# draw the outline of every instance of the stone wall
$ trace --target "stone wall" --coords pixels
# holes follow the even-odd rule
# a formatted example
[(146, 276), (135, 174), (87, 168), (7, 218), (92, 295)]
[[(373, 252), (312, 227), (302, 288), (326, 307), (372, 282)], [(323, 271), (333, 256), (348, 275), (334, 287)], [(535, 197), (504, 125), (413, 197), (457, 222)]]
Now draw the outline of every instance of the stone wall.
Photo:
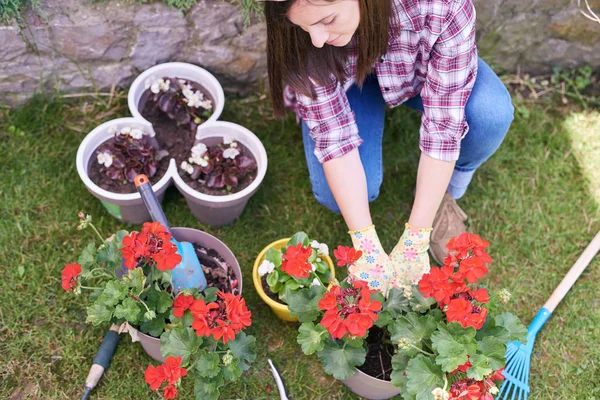
[[(94, 82), (95, 88), (106, 89), (115, 84), (128, 86), (140, 71), (158, 63), (169, 61), (184, 61), (199, 65), (214, 73), (229, 93), (246, 93), (261, 86), (265, 79), (265, 29), (263, 23), (253, 22), (245, 32), (236, 7), (223, 0), (199, 0), (198, 5), (185, 15), (160, 3), (148, 4), (122, 4), (117, 0), (94, 4), (89, 0), (43, 0), (39, 10), (26, 12), (27, 26), (22, 30), (15, 26), (0, 26), (0, 102), (20, 103), (41, 87), (56, 88), (70, 92), (88, 90)], [(478, 41), (481, 55), (499, 70), (514, 71), (519, 66), (524, 70), (536, 73), (549, 71), (554, 65), (565, 66), (591, 65), (600, 68), (600, 25), (586, 19), (579, 13), (576, 0), (475, 0), (478, 16)], [(600, 0), (591, 0), (594, 8), (600, 11)]]

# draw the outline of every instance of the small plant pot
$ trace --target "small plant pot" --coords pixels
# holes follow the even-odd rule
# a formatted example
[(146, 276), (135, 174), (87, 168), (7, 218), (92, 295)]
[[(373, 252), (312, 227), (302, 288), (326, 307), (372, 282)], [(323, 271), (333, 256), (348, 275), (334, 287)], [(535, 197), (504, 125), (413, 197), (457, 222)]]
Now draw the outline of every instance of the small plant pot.
[[(150, 216), (138, 192), (124, 194), (114, 193), (101, 188), (91, 180), (88, 174), (89, 164), (95, 160), (95, 151), (101, 145), (115, 136), (109, 132), (109, 127), (126, 125), (148, 131), (153, 131), (152, 125), (146, 121), (133, 118), (119, 118), (102, 124), (91, 131), (80, 144), (76, 158), (76, 165), (79, 176), (90, 193), (99, 199), (108, 212), (114, 217), (127, 223), (138, 224), (150, 220)], [(165, 192), (171, 181), (171, 168), (176, 168), (172, 162), (164, 175), (158, 182), (153, 185), (153, 189), (158, 199), (162, 202)]]
[[(205, 247), (217, 251), (222, 258), (233, 268), (238, 284), (240, 295), (242, 292), (242, 274), (240, 266), (233, 252), (219, 239), (205, 232), (196, 229), (188, 228), (172, 228), (173, 235), (176, 240), (189, 242), (193, 244), (197, 244)], [(159, 362), (164, 362), (164, 358), (160, 351), (160, 339), (148, 335), (138, 331), (138, 336), (143, 348), (150, 357)]]
[(131, 113), (135, 118), (145, 120), (140, 111), (139, 107), (141, 98), (146, 89), (146, 80), (151, 79), (156, 79), (164, 77), (176, 77), (182, 79), (195, 81), (206, 89), (214, 101), (214, 111), (207, 121), (216, 121), (220, 116), (224, 107), (225, 98), (223, 88), (217, 79), (208, 71), (196, 65), (187, 63), (177, 62), (171, 62), (156, 65), (142, 72), (133, 82), (128, 92), (128, 106)]
[[(287, 305), (279, 302), (272, 299), (265, 293), (260, 275), (258, 273), (258, 269), (263, 261), (268, 250), (272, 248), (279, 250), (283, 248), (290, 239), (289, 237), (285, 239), (281, 239), (271, 243), (262, 250), (257, 257), (254, 263), (252, 275), (254, 286), (260, 297), (272, 310), (277, 317), (285, 321), (295, 322), (299, 320), (297, 316), (290, 316), (290, 311)], [(331, 279), (335, 279), (335, 268), (332, 260), (328, 255), (321, 258), (326, 262), (330, 269), (331, 273)]]
[(209, 146), (222, 142), (223, 136), (231, 136), (251, 152), (257, 162), (257, 170), (255, 179), (245, 188), (238, 192), (226, 195), (208, 195), (195, 190), (188, 185), (180, 176), (178, 171), (174, 171), (173, 176), (176, 187), (184, 196), (192, 214), (202, 223), (214, 226), (220, 226), (232, 223), (241, 215), (248, 201), (258, 189), (264, 178), (268, 164), (266, 151), (260, 139), (249, 130), (239, 125), (229, 122), (218, 121), (204, 123), (198, 129), (196, 137), (197, 141), (201, 141)]
[(400, 388), (393, 386), (391, 382), (372, 377), (357, 369), (356, 368), (356, 373), (352, 376), (342, 381), (351, 391), (360, 396), (372, 400), (382, 400), (389, 399), (401, 393)]

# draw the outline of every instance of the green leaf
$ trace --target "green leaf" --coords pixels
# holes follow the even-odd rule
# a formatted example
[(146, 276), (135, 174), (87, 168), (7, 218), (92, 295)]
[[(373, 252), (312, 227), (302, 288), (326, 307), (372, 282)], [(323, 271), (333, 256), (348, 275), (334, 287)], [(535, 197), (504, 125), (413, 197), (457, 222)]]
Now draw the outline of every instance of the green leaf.
[(81, 266), (83, 271), (87, 271), (92, 267), (96, 265), (97, 253), (96, 244), (91, 241), (84, 249), (78, 258), (78, 262)]
[(119, 280), (112, 280), (107, 283), (104, 289), (98, 298), (97, 302), (101, 303), (108, 307), (112, 307), (116, 305), (125, 299), (129, 293), (129, 289), (123, 281)]
[(403, 290), (392, 288), (389, 292), (388, 297), (383, 304), (382, 310), (390, 313), (393, 318), (396, 318), (411, 311), (409, 307), (409, 301), (404, 295)]
[(232, 362), (228, 365), (223, 366), (221, 370), (222, 373), (225, 380), (230, 381), (234, 381), (238, 379), (242, 374), (243, 371), (241, 369), (238, 365), (239, 361), (237, 358), (234, 358)]
[(299, 334), (297, 338), (297, 343), (302, 345), (302, 350), (306, 355), (310, 355), (317, 351), (322, 350), (324, 346), (323, 339), (327, 338), (328, 336), (327, 330), (320, 324), (316, 325), (311, 322), (304, 322), (299, 328)]
[(194, 382), (194, 394), (196, 400), (219, 400), (220, 394), (219, 388), (224, 384), (223, 378), (220, 374), (217, 378), (211, 379), (205, 379), (201, 377), (197, 377)]
[(482, 354), (478, 354), (471, 356), (470, 361), (472, 365), (467, 371), (467, 377), (478, 380), (483, 380), (485, 376), (489, 375), (492, 371), (489, 361), (488, 357)]
[(87, 314), (86, 323), (92, 323), (95, 327), (105, 322), (109, 322), (112, 317), (114, 308), (108, 307), (103, 304), (99, 303), (95, 303), (91, 306), (87, 307)]
[(442, 323), (438, 323), (439, 326), (444, 326), (447, 330), (457, 342), (464, 345), (469, 355), (475, 354), (477, 350), (477, 341), (475, 340), (476, 332), (474, 328), (470, 326), (466, 328), (461, 325), (457, 322), (452, 322), (446, 325)]
[(478, 342), (478, 347), (480, 352), (487, 357), (491, 368), (494, 370), (498, 370), (505, 366), (506, 362), (505, 356), (506, 350), (506, 346), (498, 339), (494, 337), (485, 337), (483, 340)]
[(195, 367), (201, 376), (205, 378), (211, 378), (217, 376), (221, 371), (219, 364), (220, 364), (220, 358), (218, 353), (210, 352), (206, 350), (203, 350), (195, 362)]
[(127, 274), (123, 276), (123, 280), (133, 291), (138, 296), (144, 289), (146, 278), (142, 269), (139, 267), (132, 270), (128, 270)]
[(302, 243), (302, 246), (305, 247), (309, 245), (309, 239), (307, 234), (303, 232), (298, 232), (292, 236), (286, 245), (286, 248), (290, 246), (295, 246), (300, 243)]
[(164, 313), (168, 311), (171, 307), (173, 303), (171, 296), (166, 292), (162, 291), (158, 291), (152, 286), (148, 291), (146, 301), (147, 306), (151, 309), (155, 309), (157, 313)]
[[(417, 347), (421, 348), (422, 339), (429, 338), (436, 329), (437, 325), (435, 319), (429, 315), (419, 315), (413, 312), (412, 312), (404, 316), (399, 317), (387, 327), (391, 334), (391, 340), (395, 342), (402, 338), (407, 338)], [(417, 349), (412, 349), (405, 352), (408, 355), (413, 355), (417, 354)]]
[(444, 372), (452, 372), (459, 366), (465, 364), (468, 360), (467, 348), (454, 339), (452, 335), (440, 324), (435, 332), (431, 336), (432, 346), (438, 353), (438, 355), (435, 359), (436, 364), (440, 365)]
[(290, 280), (286, 282), (285, 285), (284, 293), (286, 293), (289, 291), (296, 291), (301, 288), (302, 285), (297, 282), (294, 280)]
[(187, 364), (191, 355), (197, 351), (202, 343), (202, 338), (198, 336), (192, 328), (188, 327), (178, 327), (168, 332), (164, 332), (161, 336), (160, 341), (160, 347), (162, 356), (166, 358), (167, 356), (182, 357), (182, 366)]
[(408, 365), (410, 358), (407, 356), (399, 354), (395, 354), (392, 358), (392, 364), (391, 383), (396, 387), (401, 388), (402, 397), (405, 398), (408, 393), (407, 385), (408, 381), (406, 374), (406, 369)]
[(277, 270), (273, 270), (271, 273), (267, 274), (266, 281), (269, 286), (269, 288), (273, 288), (278, 283), (279, 275), (279, 274)]
[(321, 311), (318, 306), (318, 303), (323, 296), (326, 290), (323, 286), (313, 286), (309, 288), (304, 288), (296, 291), (286, 290), (286, 298), (288, 306), (290, 309), (290, 316), (298, 316), (300, 322), (312, 322), (320, 315)]
[(425, 298), (419, 289), (417, 285), (412, 285), (412, 296), (410, 300), (410, 306), (412, 310), (420, 313), (424, 313), (428, 311), (436, 302), (434, 298), (430, 297), (429, 298)]
[(100, 247), (98, 252), (97, 261), (99, 263), (106, 263), (106, 267), (111, 271), (113, 271), (117, 268), (121, 267), (122, 262), (122, 258), (120, 250), (119, 250), (122, 245), (122, 241), (125, 236), (127, 236), (128, 232), (123, 230), (120, 230), (112, 237), (104, 242)]
[(518, 340), (524, 343), (526, 342), (527, 328), (522, 324), (517, 316), (511, 313), (505, 312), (495, 317), (495, 322), (497, 326), (501, 326), (508, 330), (510, 336), (510, 340)]
[(250, 368), (250, 364), (256, 359), (255, 344), (256, 340), (254, 336), (247, 335), (242, 331), (237, 334), (235, 340), (228, 342), (229, 348), (235, 357), (240, 360), (239, 366), (243, 372)]
[(423, 355), (419, 355), (409, 361), (406, 371), (408, 380), (407, 385), (408, 392), (413, 395), (415, 395), (417, 400), (432, 400), (433, 398), (432, 391), (438, 387), (444, 387), (443, 373), (439, 366), (435, 365), (429, 357)]
[(140, 328), (141, 331), (150, 335), (157, 338), (160, 337), (165, 327), (165, 320), (166, 314), (160, 314), (150, 321), (145, 321), (141, 323)]
[(329, 266), (326, 262), (321, 259), (321, 261), (316, 261), (313, 263), (316, 267), (316, 271), (320, 274), (326, 274), (331, 271), (330, 270)]
[(485, 322), (481, 329), (477, 331), (476, 336), (476, 340), (481, 340), (486, 337), (494, 337), (498, 339), (501, 343), (505, 344), (510, 341), (510, 332), (502, 326), (497, 326), (494, 318), (490, 318), (488, 317)]
[(271, 248), (266, 252), (265, 256), (265, 260), (272, 262), (275, 266), (276, 267), (281, 266), (282, 262), (282, 252), (273, 248)]
[(217, 300), (217, 296), (218, 288), (212, 287), (208, 288), (206, 288), (203, 292), (203, 296), (206, 303), (209, 303), (214, 302)]
[(317, 353), (319, 360), (323, 363), (323, 367), (326, 373), (333, 375), (336, 379), (343, 380), (353, 375), (356, 371), (356, 366), (360, 366), (365, 362), (366, 352), (365, 348), (357, 348), (349, 346), (342, 347), (336, 342), (330, 339), (325, 342), (323, 349)]
[(120, 304), (116, 306), (114, 314), (116, 318), (122, 318), (126, 320), (131, 324), (135, 324), (139, 321), (140, 317), (142, 311), (138, 303), (132, 298), (128, 297)]
[(387, 326), (388, 325), (393, 321), (393, 317), (389, 311), (382, 311), (378, 313), (378, 318), (374, 325), (376, 325), (382, 328)]

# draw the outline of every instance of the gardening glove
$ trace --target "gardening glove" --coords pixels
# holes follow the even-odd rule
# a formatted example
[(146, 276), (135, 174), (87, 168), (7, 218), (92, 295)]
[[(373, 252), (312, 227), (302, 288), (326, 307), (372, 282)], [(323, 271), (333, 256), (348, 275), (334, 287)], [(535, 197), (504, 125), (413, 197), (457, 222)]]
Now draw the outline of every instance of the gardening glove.
[(354, 249), (362, 252), (361, 257), (354, 264), (350, 266), (348, 271), (351, 279), (364, 281), (368, 283), (369, 288), (382, 292), (386, 296), (395, 278), (395, 274), (389, 257), (382, 247), (379, 239), (375, 230), (375, 226), (373, 225), (363, 229), (348, 232), (351, 237)]
[(430, 263), (428, 253), (430, 237), (432, 228), (425, 229), (415, 228), (406, 223), (404, 231), (399, 241), (390, 254), (390, 258), (394, 269), (396, 278), (395, 285), (398, 288), (405, 288), (410, 285), (419, 281), (423, 275), (429, 272), (430, 268)]

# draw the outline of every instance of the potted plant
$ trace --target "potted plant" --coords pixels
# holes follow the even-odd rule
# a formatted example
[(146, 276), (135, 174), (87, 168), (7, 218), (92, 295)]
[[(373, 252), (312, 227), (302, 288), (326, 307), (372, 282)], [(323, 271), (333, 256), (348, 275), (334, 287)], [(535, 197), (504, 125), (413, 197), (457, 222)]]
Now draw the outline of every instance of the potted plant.
[(184, 196), (191, 211), (200, 222), (216, 226), (230, 224), (240, 216), (248, 201), (257, 190), (265, 176), (267, 168), (267, 156), (263, 144), (254, 134), (244, 127), (230, 122), (217, 121), (206, 123), (198, 127), (195, 137), (195, 141), (182, 158), (177, 159), (178, 173), (172, 174), (176, 187)]
[(137, 192), (133, 183), (133, 178), (139, 173), (149, 174), (155, 192), (161, 202), (170, 181), (168, 152), (160, 147), (155, 137), (155, 133), (151, 125), (144, 121), (131, 118), (119, 118), (102, 124), (91, 131), (80, 144), (76, 158), (76, 165), (79, 176), (89, 191), (100, 201), (110, 214), (119, 219), (131, 223), (140, 223), (150, 219), (140, 196)]
[[(79, 295), (83, 289), (94, 293), (87, 308), (87, 322), (97, 325), (108, 323), (119, 325), (130, 333), (134, 340), (139, 340), (146, 351), (151, 357), (174, 368), (186, 368), (204, 357), (204, 352), (223, 351), (229, 356), (214, 366), (220, 370), (209, 376), (199, 375), (195, 381), (205, 383), (200, 390), (218, 394), (218, 389), (223, 383), (220, 379), (235, 380), (255, 357), (253, 352), (254, 338), (245, 335), (243, 329), (250, 325), (250, 313), (241, 297), (242, 283), (241, 270), (233, 255), (221, 241), (203, 232), (186, 228), (171, 228), (177, 240), (193, 243), (207, 279), (208, 286), (202, 293), (194, 289), (175, 294), (171, 285), (171, 272), (182, 260), (171, 240), (171, 235), (158, 223), (145, 223), (141, 232), (119, 231), (107, 239), (102, 237), (91, 221), (91, 217), (80, 213), (81, 222), (78, 229), (91, 228), (100, 240), (100, 246), (95, 242), (89, 243), (78, 258), (78, 262), (66, 265), (62, 272), (62, 288)], [(165, 397), (176, 393), (175, 383), (179, 380), (169, 374)], [(177, 362), (170, 357), (181, 357)], [(212, 335), (212, 339), (202, 337)]]
[(319, 293), (335, 279), (335, 272), (332, 260), (329, 255), (329, 250), (327, 245), (308, 238), (307, 233), (299, 232), (289, 238), (277, 240), (264, 248), (255, 260), (252, 274), (254, 285), (260, 297), (280, 319), (287, 321), (298, 321), (298, 316), (290, 313), (287, 303), (286, 297), (294, 296), (298, 293), (305, 293), (309, 295), (313, 293)]
[[(369, 399), (385, 399), (401, 394), (404, 399), (442, 400), (492, 400), (498, 389), (505, 363), (506, 344), (512, 340), (523, 340), (528, 332), (516, 316), (508, 312), (501, 312), (502, 305), (507, 303), (510, 296), (505, 289), (491, 297), (479, 281), (487, 272), (487, 266), (492, 261), (485, 249), (490, 244), (476, 235), (465, 233), (451, 240), (448, 246), (450, 253), (442, 268), (434, 267), (415, 284), (405, 288), (392, 288), (385, 299), (381, 293), (369, 289), (364, 281), (344, 281), (315, 298), (297, 298), (289, 302), (290, 309), (297, 312), (303, 322), (299, 329), (298, 341), (306, 355), (316, 353), (326, 372), (341, 380), (354, 392)], [(361, 256), (356, 254), (348, 255), (352, 249), (338, 248), (335, 254), (339, 264), (350, 265)]]

